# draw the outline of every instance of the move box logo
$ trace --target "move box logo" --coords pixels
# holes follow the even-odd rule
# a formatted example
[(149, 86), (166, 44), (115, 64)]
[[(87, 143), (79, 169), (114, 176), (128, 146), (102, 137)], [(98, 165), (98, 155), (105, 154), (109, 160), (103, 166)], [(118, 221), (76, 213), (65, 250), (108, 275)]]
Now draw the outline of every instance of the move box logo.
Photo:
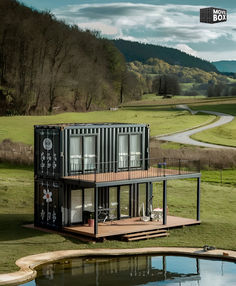
[(227, 10), (225, 9), (210, 7), (208, 8), (206, 8), (200, 9), (200, 22), (214, 24), (214, 23), (225, 22), (227, 21)]

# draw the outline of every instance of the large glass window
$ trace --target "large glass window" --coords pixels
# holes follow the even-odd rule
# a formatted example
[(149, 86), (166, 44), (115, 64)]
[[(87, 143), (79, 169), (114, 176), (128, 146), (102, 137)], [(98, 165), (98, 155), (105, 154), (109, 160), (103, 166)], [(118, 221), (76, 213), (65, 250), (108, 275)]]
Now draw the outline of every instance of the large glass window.
[(141, 135), (139, 134), (135, 135), (131, 135), (130, 138), (130, 166), (133, 167), (140, 167), (141, 165)]
[(117, 198), (117, 187), (110, 187), (109, 190), (109, 207), (110, 211), (109, 216), (110, 219), (117, 219), (117, 209), (118, 205)]
[(70, 171), (75, 172), (85, 170), (94, 170), (96, 166), (96, 137), (94, 136), (78, 136), (76, 137), (70, 137)]
[(70, 140), (70, 167), (71, 171), (78, 171), (82, 170), (82, 137), (71, 137)]
[(142, 139), (141, 134), (134, 134), (130, 135), (126, 134), (128, 135), (119, 135), (118, 139), (119, 141), (119, 155), (118, 157), (119, 163), (118, 165), (121, 170), (122, 168), (126, 169), (129, 167), (133, 168), (142, 166), (141, 165), (141, 153), (142, 155), (141, 146), (142, 148), (141, 139)]
[(95, 156), (96, 158), (95, 149), (95, 137), (93, 136), (87, 136), (85, 137), (84, 138), (84, 169), (87, 170), (91, 170), (95, 169)]
[(94, 211), (94, 189), (92, 188), (87, 188), (89, 189), (84, 189), (84, 210), (92, 212)]
[(82, 190), (72, 190), (71, 193), (71, 223), (78, 223), (82, 222)]
[(146, 214), (146, 192), (147, 184), (145, 183), (141, 184), (139, 184), (138, 187), (139, 193), (138, 198), (139, 196), (138, 208), (139, 216), (145, 216)]
[(124, 186), (120, 186), (120, 217), (129, 217), (130, 215), (130, 186), (128, 185)]
[(127, 168), (128, 166), (128, 135), (119, 135), (119, 160), (118, 164), (119, 168)]

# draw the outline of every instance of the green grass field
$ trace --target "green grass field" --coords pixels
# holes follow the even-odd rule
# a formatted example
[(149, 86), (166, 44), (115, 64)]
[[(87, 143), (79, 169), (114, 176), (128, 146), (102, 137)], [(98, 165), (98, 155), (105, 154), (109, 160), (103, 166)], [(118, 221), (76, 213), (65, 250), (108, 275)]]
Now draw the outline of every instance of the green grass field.
[[(233, 120), (233, 121), (225, 125), (211, 129), (198, 133), (192, 136), (194, 139), (210, 143), (223, 145), (236, 147), (236, 119)], [(197, 106), (192, 107), (195, 109), (197, 109), (215, 111), (221, 112), (229, 114), (236, 116), (236, 103), (231, 104), (207, 105), (195, 107)]]
[[(196, 100), (206, 98), (205, 96), (201, 95), (193, 96), (189, 96), (179, 95), (177, 96), (172, 96), (170, 100), (168, 101), (175, 100), (180, 100), (182, 101), (187, 99), (190, 100)], [(144, 94), (142, 97), (142, 101), (151, 100), (163, 100), (163, 99), (163, 97), (152, 93), (153, 94)], [(185, 91), (189, 89), (192, 85), (191, 83), (183, 84), (183, 90)], [(164, 99), (164, 100), (168, 100), (169, 99)]]
[(33, 144), (33, 125), (41, 124), (77, 122), (81, 123), (92, 122), (116, 122), (139, 123), (145, 123), (150, 124), (151, 132), (151, 136), (153, 136), (178, 131), (196, 126), (209, 122), (216, 117), (209, 115), (191, 115), (186, 111), (180, 111), (173, 108), (165, 108), (155, 105), (148, 107), (132, 107), (120, 109), (117, 111), (100, 111), (84, 113), (64, 113), (56, 115), (46, 116), (21, 116), (1, 117), (0, 124), (0, 142), (4, 139), (8, 138), (16, 142), (21, 142), (29, 144)]
[[(0, 164), (0, 273), (12, 271), (16, 270), (15, 260), (19, 258), (27, 255), (57, 250), (91, 248), (126, 248), (141, 247), (164, 246), (172, 246), (201, 247), (206, 244), (215, 246), (219, 248), (230, 249), (236, 250), (236, 216), (235, 212), (236, 198), (235, 184), (236, 170), (231, 170), (223, 171), (223, 180), (222, 184), (218, 184), (219, 174), (215, 171), (207, 171), (203, 172), (201, 195), (201, 214), (202, 224), (198, 226), (186, 227), (170, 231), (170, 236), (166, 238), (161, 238), (129, 243), (114, 241), (107, 241), (103, 243), (91, 244), (86, 244), (74, 239), (54, 234), (50, 234), (22, 227), (22, 225), (32, 223), (33, 221), (33, 170), (30, 168), (25, 168), (4, 164)], [(168, 206), (170, 214), (187, 217), (195, 218), (196, 208), (196, 181), (192, 180), (179, 180), (177, 181), (168, 181)], [(162, 188), (161, 184), (154, 184), (154, 206), (161, 206)]]
[(164, 100), (162, 96), (157, 96), (154, 94), (147, 94), (143, 95), (142, 100), (128, 102), (122, 105), (126, 107), (134, 106), (138, 107), (145, 106), (164, 106), (168, 107), (180, 104), (197, 105), (195, 106), (202, 105), (208, 105), (227, 104), (236, 103), (236, 98), (234, 97), (206, 97), (201, 95), (197, 96), (174, 96), (171, 98), (165, 98)]

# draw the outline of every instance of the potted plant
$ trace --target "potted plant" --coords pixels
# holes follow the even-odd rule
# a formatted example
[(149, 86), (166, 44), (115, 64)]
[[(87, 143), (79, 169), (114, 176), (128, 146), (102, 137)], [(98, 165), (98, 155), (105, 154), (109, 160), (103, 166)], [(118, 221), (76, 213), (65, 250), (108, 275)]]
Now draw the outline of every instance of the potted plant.
[(90, 213), (90, 218), (89, 216), (88, 223), (89, 227), (94, 227), (94, 213)]

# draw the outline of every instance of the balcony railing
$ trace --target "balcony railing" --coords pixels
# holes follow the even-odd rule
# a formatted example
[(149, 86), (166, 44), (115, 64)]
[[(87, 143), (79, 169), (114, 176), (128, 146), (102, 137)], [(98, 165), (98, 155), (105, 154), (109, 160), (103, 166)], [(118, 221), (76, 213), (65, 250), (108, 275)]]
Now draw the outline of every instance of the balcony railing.
[[(142, 160), (129, 161), (128, 166), (126, 162), (121, 162), (116, 161), (110, 162), (102, 162), (84, 165), (84, 172), (80, 171), (76, 171), (66, 178), (72, 178), (77, 179), (82, 181), (97, 182), (104, 182), (113, 181), (128, 180), (157, 177), (174, 176), (198, 173), (200, 172), (200, 161), (196, 161), (180, 159), (166, 158), (150, 158), (144, 161)], [(111, 171), (115, 165), (117, 167), (115, 171)], [(145, 166), (145, 168), (141, 167), (136, 166)], [(101, 170), (101, 165), (103, 167)]]

